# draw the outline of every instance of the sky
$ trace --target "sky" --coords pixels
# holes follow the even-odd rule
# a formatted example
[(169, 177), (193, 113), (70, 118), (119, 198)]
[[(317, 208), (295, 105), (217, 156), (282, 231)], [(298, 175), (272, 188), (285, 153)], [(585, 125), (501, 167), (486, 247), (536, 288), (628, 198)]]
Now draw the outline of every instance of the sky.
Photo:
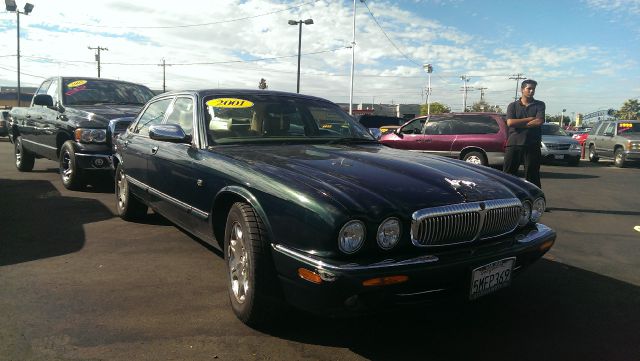
[[(640, 98), (640, 21), (640, 0), (539, 0), (535, 1), (455, 0), (356, 0), (355, 18), (352, 0), (186, 0), (179, 2), (148, 0), (29, 0), (34, 6), (32, 14), (20, 16), (21, 86), (38, 86), (44, 78), (59, 75), (97, 77), (96, 47), (108, 48), (101, 52), (101, 77), (138, 82), (160, 91), (163, 87), (163, 71), (167, 90), (207, 88), (257, 88), (261, 78), (265, 79), (270, 90), (296, 92), (299, 25), (289, 25), (287, 21), (313, 19), (313, 25), (302, 25), (300, 92), (325, 98), (338, 103), (348, 103), (351, 92), (351, 69), (353, 64), (353, 103), (358, 104), (425, 103), (429, 79), (424, 64), (432, 64), (430, 101), (444, 103), (454, 111), (462, 111), (464, 102), (463, 75), (467, 80), (467, 107), (483, 98), (489, 105), (498, 105), (504, 110), (516, 95), (518, 75), (538, 81), (536, 98), (547, 103), (547, 115), (558, 115), (564, 108), (566, 116), (612, 108), (619, 109), (626, 100)], [(17, 57), (16, 14), (0, 10), (0, 86), (15, 86), (17, 82)], [(27, 1), (16, 0), (20, 10)], [(355, 19), (355, 47), (352, 46)]]

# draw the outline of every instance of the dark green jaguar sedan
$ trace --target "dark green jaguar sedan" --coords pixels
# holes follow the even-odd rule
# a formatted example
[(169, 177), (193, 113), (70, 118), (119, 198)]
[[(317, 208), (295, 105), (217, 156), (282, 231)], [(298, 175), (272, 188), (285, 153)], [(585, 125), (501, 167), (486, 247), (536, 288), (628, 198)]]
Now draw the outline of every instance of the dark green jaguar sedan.
[(269, 322), (285, 304), (327, 315), (357, 313), (427, 300), (439, 295), (473, 300), (509, 285), (515, 276), (551, 248), (557, 234), (539, 222), (546, 205), (543, 191), (531, 183), (490, 168), (450, 159), (389, 148), (378, 143), (364, 128), (334, 103), (317, 97), (261, 90), (227, 90), (215, 89), (166, 93), (152, 98), (117, 141), (116, 196), (118, 214), (127, 221), (144, 217), (149, 207), (185, 230), (223, 251), (231, 305), (238, 318), (251, 326)]

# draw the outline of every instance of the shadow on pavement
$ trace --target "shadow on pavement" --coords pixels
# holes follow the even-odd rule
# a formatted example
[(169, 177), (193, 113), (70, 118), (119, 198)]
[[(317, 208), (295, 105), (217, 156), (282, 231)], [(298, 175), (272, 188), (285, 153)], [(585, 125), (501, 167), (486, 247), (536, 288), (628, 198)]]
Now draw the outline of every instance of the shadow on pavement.
[(640, 334), (637, 329), (640, 322), (640, 287), (580, 269), (543, 259), (514, 281), (512, 287), (470, 303), (429, 304), (414, 308), (350, 319), (328, 319), (301, 313), (284, 317), (277, 329), (266, 331), (274, 336), (305, 343), (347, 348), (369, 360), (594, 360), (623, 361), (640, 359)]
[(85, 224), (113, 218), (113, 213), (98, 200), (62, 196), (54, 186), (48, 181), (30, 180), (16, 180), (0, 179), (3, 207), (9, 213), (0, 217), (0, 266), (13, 264), (62, 255), (78, 251), (82, 248), (85, 242), (85, 234), (83, 228)]
[(552, 211), (562, 211), (569, 212), (588, 213), (600, 214), (617, 215), (623, 215), (640, 216), (640, 212), (634, 211), (628, 211), (606, 210), (584, 209), (563, 208), (559, 207), (547, 207), (547, 211), (551, 212)]
[(541, 179), (588, 179), (599, 178), (599, 176), (586, 174), (567, 173), (549, 172), (541, 171), (540, 174)]

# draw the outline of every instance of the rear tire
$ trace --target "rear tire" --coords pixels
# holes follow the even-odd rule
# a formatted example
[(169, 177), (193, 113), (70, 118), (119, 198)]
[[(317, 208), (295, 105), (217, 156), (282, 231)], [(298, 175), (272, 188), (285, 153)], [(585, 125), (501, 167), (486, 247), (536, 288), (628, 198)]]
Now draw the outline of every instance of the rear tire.
[(228, 215), (225, 229), (224, 242), (224, 252), (227, 269), (227, 285), (232, 308), (236, 316), (244, 323), (251, 326), (260, 326), (266, 324), (277, 316), (278, 305), (281, 301), (278, 282), (275, 269), (268, 246), (266, 230), (263, 223), (249, 204), (241, 202), (233, 203)]
[(133, 221), (141, 219), (145, 217), (147, 213), (148, 207), (147, 205), (143, 203), (131, 194), (125, 174), (121, 164), (117, 165), (115, 179), (115, 186), (116, 206), (118, 215), (124, 220), (129, 221)]
[(614, 163), (616, 167), (622, 168), (625, 166), (626, 162), (626, 156), (622, 148), (619, 147), (615, 149), (614, 156)]
[(35, 161), (35, 156), (24, 148), (22, 144), (22, 140), (19, 135), (14, 142), (14, 154), (16, 167), (19, 171), (24, 172), (29, 172), (33, 169)]
[(487, 161), (486, 157), (483, 153), (475, 151), (472, 151), (465, 154), (462, 160), (469, 163), (482, 165), (486, 166), (488, 162)]
[(593, 163), (594, 163), (598, 162), (599, 158), (595, 149), (595, 147), (594, 145), (590, 145), (589, 148), (589, 161)]
[(66, 141), (63, 145), (60, 151), (59, 170), (62, 182), (65, 188), (72, 190), (77, 190), (83, 187), (85, 182), (83, 172), (78, 166), (74, 148), (71, 141)]

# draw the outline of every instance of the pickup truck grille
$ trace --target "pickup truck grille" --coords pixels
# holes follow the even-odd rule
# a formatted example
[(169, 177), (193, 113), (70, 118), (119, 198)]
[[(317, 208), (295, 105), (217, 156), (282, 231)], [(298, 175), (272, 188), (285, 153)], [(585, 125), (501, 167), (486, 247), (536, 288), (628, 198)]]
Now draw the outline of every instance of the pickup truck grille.
[(569, 150), (571, 145), (572, 144), (565, 144), (549, 143), (545, 143), (545, 146), (550, 150)]
[(413, 244), (420, 247), (439, 246), (445, 246), (464, 243), (469, 243), (474, 241), (497, 237), (511, 232), (517, 227), (522, 207), (520, 200), (513, 198), (458, 204), (424, 209), (417, 211), (412, 215), (411, 236)]

